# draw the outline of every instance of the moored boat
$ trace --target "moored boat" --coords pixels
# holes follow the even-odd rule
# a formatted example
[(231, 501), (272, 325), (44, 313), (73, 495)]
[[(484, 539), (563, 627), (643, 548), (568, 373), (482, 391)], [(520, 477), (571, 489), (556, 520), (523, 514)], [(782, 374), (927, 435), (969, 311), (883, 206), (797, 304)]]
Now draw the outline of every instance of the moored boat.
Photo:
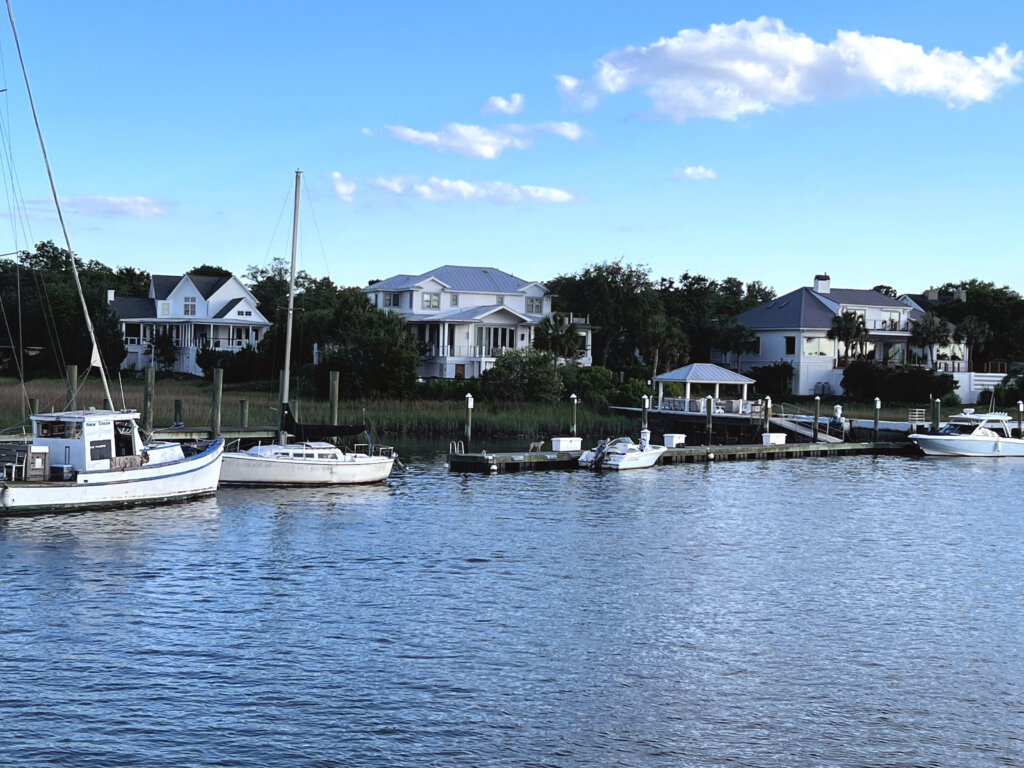
[(602, 469), (623, 470), (653, 467), (668, 448), (650, 444), (650, 430), (641, 430), (641, 439), (639, 445), (629, 437), (621, 437), (608, 441), (601, 441), (595, 448), (583, 452), (578, 459), (579, 466), (592, 469)]
[(8, 447), (0, 484), (0, 508), (4, 514), (55, 512), (100, 507), (117, 507), (188, 499), (214, 493), (217, 487), (224, 440), (218, 439), (183, 445), (170, 442), (143, 443), (137, 425), (137, 411), (89, 410), (38, 414), (31, 417), (33, 434), (31, 444)]
[(908, 437), (927, 455), (936, 456), (1008, 457), (1024, 457), (1024, 439), (1013, 437), (1013, 420), (1006, 412), (977, 413), (972, 409), (964, 409), (962, 413), (950, 417), (948, 421), (937, 433), (923, 434), (912, 434)]
[(221, 483), (244, 485), (328, 485), (370, 483), (384, 481), (390, 474), (396, 459), (392, 448), (385, 446), (355, 445), (352, 450), (341, 449), (328, 442), (309, 441), (299, 443), (260, 445), (243, 452), (228, 452), (221, 470)]

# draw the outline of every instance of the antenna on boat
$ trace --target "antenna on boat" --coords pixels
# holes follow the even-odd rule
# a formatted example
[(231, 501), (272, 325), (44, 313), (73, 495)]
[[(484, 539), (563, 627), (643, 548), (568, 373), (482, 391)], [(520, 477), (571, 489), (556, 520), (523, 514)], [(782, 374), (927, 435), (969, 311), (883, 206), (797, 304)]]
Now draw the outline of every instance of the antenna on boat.
[(92, 346), (91, 365), (98, 367), (107, 402), (113, 404), (105, 371), (94, 329), (85, 298), (57, 192), (37, 114), (14, 20), (10, 0), (7, 0), (6, 4), (13, 37), (26, 87), (27, 95), (41, 149), (51, 191), (70, 261), (75, 284), (82, 308), (88, 333)]
[(295, 170), (295, 187), (289, 289), (286, 324), (285, 353), (281, 398), (282, 406), (280, 410), (279, 429), (279, 441), (283, 446), (288, 441), (285, 432), (285, 414), (289, 401), (290, 362), (293, 328), (294, 298), (294, 287), (296, 271), (298, 227), (301, 180), (301, 170)]

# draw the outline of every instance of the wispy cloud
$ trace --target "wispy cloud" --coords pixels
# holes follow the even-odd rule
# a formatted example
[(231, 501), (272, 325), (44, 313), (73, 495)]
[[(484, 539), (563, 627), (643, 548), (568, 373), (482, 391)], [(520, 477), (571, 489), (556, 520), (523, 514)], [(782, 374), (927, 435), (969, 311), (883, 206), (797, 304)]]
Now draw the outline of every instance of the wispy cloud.
[(342, 200), (346, 202), (352, 202), (356, 186), (355, 182), (347, 179), (339, 172), (336, 171), (332, 173), (332, 180), (336, 195)]
[(498, 96), (491, 96), (481, 109), (483, 113), (487, 114), (500, 113), (508, 115), (515, 115), (522, 111), (525, 100), (523, 94), (519, 93), (512, 93), (508, 99)]
[(674, 171), (673, 176), (676, 178), (682, 178), (694, 180), (713, 180), (717, 179), (717, 175), (714, 170), (706, 168), (700, 164), (696, 166), (689, 166), (684, 169)]
[(61, 199), (62, 204), (69, 210), (82, 215), (105, 217), (113, 217), (122, 216), (134, 218), (152, 218), (170, 213), (172, 207), (170, 203), (142, 196), (117, 196), (84, 195)]
[(541, 202), (552, 203), (572, 202), (575, 198), (569, 191), (555, 188), (527, 185), (517, 186), (506, 182), (496, 181), (474, 182), (433, 177), (427, 179), (411, 176), (379, 178), (367, 182), (372, 186), (397, 196), (413, 196), (427, 201), (440, 202), (455, 200), (486, 200), (497, 203)]
[(1019, 82), (1019, 72), (1024, 66), (1024, 51), (1011, 52), (1002, 44), (984, 56), (969, 57), (963, 53), (936, 48), (927, 52), (919, 45), (892, 38), (864, 35), (855, 31), (840, 31), (827, 45), (787, 28), (781, 20), (763, 17), (756, 20), (711, 26), (707, 31), (686, 29), (646, 46), (631, 46), (608, 53), (595, 64), (596, 74), (586, 84), (570, 76), (558, 76), (558, 91), (566, 102), (584, 108), (593, 108), (597, 93), (614, 94), (641, 87), (651, 99), (655, 111), (680, 123), (695, 116), (733, 120), (740, 116), (828, 97), (836, 98), (872, 88), (882, 88), (901, 95), (919, 95), (941, 99), (951, 107), (962, 108), (992, 99), (1003, 87)]
[(583, 130), (578, 124), (567, 122), (527, 125), (512, 124), (493, 129), (475, 125), (452, 123), (439, 132), (422, 131), (402, 126), (387, 126), (386, 129), (391, 137), (401, 141), (429, 147), (439, 152), (454, 152), (470, 157), (495, 159), (508, 149), (522, 150), (530, 146), (536, 133), (551, 133), (573, 141), (583, 136)]

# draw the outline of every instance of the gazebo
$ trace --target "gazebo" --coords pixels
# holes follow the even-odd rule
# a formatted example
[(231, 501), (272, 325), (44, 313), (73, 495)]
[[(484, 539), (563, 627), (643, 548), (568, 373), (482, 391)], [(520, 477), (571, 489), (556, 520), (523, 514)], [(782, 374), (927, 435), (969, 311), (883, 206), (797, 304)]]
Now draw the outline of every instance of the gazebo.
[[(658, 375), (654, 379), (658, 386), (657, 399), (657, 409), (668, 410), (698, 411), (703, 409), (703, 402), (691, 400), (691, 385), (696, 384), (709, 384), (714, 386), (714, 398), (717, 403), (720, 399), (720, 389), (722, 385), (737, 385), (741, 387), (741, 398), (734, 406), (724, 409), (739, 413), (747, 397), (748, 386), (755, 383), (754, 379), (710, 363), (695, 363)], [(665, 382), (685, 384), (685, 401), (679, 398), (663, 398), (663, 391)]]

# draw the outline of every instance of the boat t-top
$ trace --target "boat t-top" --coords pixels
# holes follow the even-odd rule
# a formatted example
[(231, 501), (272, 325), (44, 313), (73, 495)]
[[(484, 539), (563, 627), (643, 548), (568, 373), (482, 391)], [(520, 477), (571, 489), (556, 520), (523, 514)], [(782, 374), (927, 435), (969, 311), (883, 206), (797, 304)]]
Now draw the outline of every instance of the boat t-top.
[(908, 437), (927, 455), (946, 456), (1000, 457), (1005, 456), (1024, 457), (1024, 440), (1013, 436), (1014, 421), (1010, 415), (1004, 412), (976, 413), (974, 409), (964, 409), (962, 413), (951, 416), (946, 424), (937, 433), (923, 434), (912, 434)]

